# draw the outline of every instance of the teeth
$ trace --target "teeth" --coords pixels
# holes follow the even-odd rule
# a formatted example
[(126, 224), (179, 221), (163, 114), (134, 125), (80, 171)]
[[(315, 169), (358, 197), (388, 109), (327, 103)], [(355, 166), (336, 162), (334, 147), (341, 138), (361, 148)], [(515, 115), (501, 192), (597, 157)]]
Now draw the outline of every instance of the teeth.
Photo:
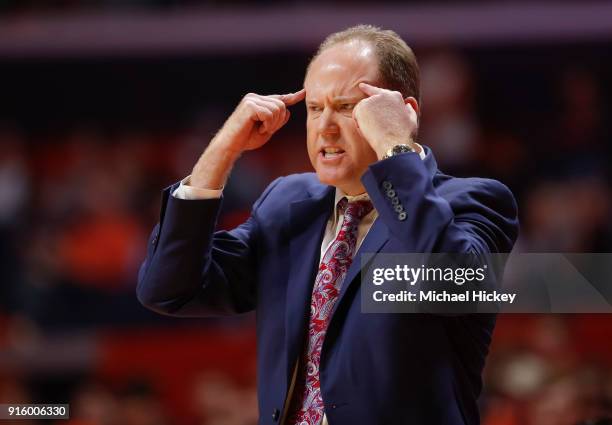
[(332, 154), (337, 153), (341, 151), (339, 148), (334, 148), (328, 147), (330, 148), (325, 148), (324, 151), (325, 153), (329, 153)]

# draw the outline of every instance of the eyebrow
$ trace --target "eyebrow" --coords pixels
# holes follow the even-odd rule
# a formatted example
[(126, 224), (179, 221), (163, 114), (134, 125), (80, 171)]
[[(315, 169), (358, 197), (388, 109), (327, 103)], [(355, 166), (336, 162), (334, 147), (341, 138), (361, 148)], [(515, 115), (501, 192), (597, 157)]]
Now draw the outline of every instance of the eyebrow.
[(357, 95), (352, 95), (354, 96), (341, 96), (335, 97), (334, 96), (333, 101), (337, 103), (348, 103), (355, 102), (362, 99), (361, 98), (361, 97)]
[[(333, 103), (355, 103), (362, 99), (360, 96), (354, 96), (356, 95), (352, 96), (342, 96), (334, 97), (333, 99)], [(316, 100), (311, 99), (306, 101), (306, 104), (318, 104), (319, 102), (320, 101)]]

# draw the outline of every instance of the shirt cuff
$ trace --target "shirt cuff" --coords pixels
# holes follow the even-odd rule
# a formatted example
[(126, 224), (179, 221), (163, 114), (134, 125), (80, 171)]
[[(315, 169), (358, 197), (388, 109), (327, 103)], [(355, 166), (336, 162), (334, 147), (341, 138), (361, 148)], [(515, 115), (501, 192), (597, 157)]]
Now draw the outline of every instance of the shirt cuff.
[(209, 189), (193, 187), (188, 185), (190, 176), (188, 176), (181, 181), (179, 187), (171, 194), (176, 198), (184, 200), (196, 200), (213, 199), (217, 199), (221, 198), (223, 188), (219, 189)]
[(422, 146), (419, 144), (415, 142), (414, 144), (420, 148), (419, 155), (419, 156), (421, 160), (425, 160), (426, 156), (425, 152)]

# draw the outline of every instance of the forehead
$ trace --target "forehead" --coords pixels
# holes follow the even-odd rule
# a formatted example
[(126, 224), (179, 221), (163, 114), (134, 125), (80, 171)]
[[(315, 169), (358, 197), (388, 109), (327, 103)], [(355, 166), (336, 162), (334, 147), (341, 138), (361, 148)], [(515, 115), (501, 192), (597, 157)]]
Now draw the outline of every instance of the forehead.
[(339, 96), (355, 94), (363, 94), (357, 86), (361, 82), (376, 83), (378, 76), (378, 61), (373, 46), (369, 43), (358, 39), (331, 46), (323, 51), (311, 64), (304, 82), (307, 100), (330, 96)]

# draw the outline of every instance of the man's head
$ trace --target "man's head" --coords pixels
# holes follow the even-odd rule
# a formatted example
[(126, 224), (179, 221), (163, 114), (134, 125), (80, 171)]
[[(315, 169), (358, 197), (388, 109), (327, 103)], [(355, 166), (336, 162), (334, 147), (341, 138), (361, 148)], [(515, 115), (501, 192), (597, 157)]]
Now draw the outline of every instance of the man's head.
[(357, 86), (362, 82), (401, 92), (404, 98), (419, 98), (419, 73), (416, 59), (412, 51), (396, 33), (367, 25), (360, 25), (331, 35), (322, 43), (307, 69), (304, 85), (306, 90), (307, 120), (307, 140), (309, 157), (321, 182), (338, 187), (348, 194), (352, 195), (364, 192), (360, 179), (369, 165), (377, 160), (377, 156), (360, 132), (352, 115), (353, 107), (366, 96)]

